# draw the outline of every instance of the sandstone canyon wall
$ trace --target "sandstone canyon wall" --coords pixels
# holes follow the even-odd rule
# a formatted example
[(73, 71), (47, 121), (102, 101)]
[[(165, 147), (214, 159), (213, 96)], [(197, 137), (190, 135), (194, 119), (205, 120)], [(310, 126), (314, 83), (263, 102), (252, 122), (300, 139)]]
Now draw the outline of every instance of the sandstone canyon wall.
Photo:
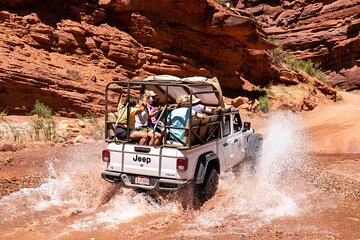
[[(103, 111), (104, 98), (103, 94), (105, 85), (112, 80), (137, 80), (154, 74), (168, 74), (183, 77), (197, 75), (218, 77), (227, 96), (252, 95), (259, 86), (284, 81), (290, 73), (292, 85), (305, 81), (303, 76), (273, 64), (270, 50), (277, 46), (267, 40), (267, 36), (258, 22), (249, 12), (241, 10), (231, 10), (212, 0), (102, 0), (98, 1), (72, 0), (54, 0), (50, 1), (32, 0), (1, 0), (0, 8), (0, 110), (13, 114), (25, 114), (31, 110), (36, 99), (50, 106), (56, 111), (64, 115), (73, 116), (77, 113), (84, 113), (88, 108), (99, 114)], [(319, 87), (316, 91), (331, 95), (335, 92), (327, 91), (322, 83), (316, 83)]]
[(360, 0), (269, 0), (242, 0), (237, 3), (237, 7), (241, 9), (246, 9), (250, 11), (260, 23), (268, 34), (276, 37), (276, 43), (282, 45), (284, 49), (291, 50), (298, 58), (309, 59), (321, 63), (322, 68), (327, 72), (327, 81), (346, 90), (355, 90), (360, 89), (360, 37), (359, 33), (360, 25)]

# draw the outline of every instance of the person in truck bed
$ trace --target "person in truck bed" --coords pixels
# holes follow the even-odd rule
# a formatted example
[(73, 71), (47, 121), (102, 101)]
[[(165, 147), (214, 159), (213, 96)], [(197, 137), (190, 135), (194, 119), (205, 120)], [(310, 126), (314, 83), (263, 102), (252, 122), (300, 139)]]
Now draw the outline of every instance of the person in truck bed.
[(135, 125), (136, 129), (142, 131), (146, 131), (150, 140), (148, 145), (153, 145), (155, 144), (157, 146), (161, 145), (161, 141), (162, 135), (161, 133), (155, 131), (155, 134), (154, 131), (154, 127), (149, 124), (149, 120), (151, 117), (149, 110), (148, 107), (147, 109), (149, 99), (148, 101), (149, 96), (145, 94), (141, 96), (141, 104), (143, 105), (144, 109), (141, 113), (135, 116)]
[[(145, 109), (143, 102), (140, 98), (139, 103), (140, 104), (136, 104), (138, 99), (134, 97), (130, 97), (129, 106), (130, 110), (129, 117), (129, 123), (130, 133), (129, 138), (132, 140), (140, 140), (139, 144), (143, 145), (147, 144), (148, 134), (148, 132), (143, 130), (137, 130), (135, 126), (135, 121), (136, 123), (135, 117), (136, 115), (140, 115)], [(125, 106), (120, 105), (118, 108), (118, 113), (119, 119), (116, 126), (116, 137), (123, 140), (127, 139), (127, 107)]]
[[(195, 97), (196, 96), (192, 96), (192, 115), (193, 119), (197, 118), (199, 119), (203, 119), (207, 116), (204, 114), (213, 114), (221, 111), (221, 107), (213, 108), (207, 107), (201, 104), (200, 103), (201, 100), (200, 99)], [(177, 100), (177, 103), (183, 106), (188, 107), (190, 106), (190, 96), (188, 95), (182, 95), (184, 96), (180, 96)]]
[(156, 125), (156, 127), (155, 131), (161, 134), (164, 129), (164, 127), (162, 122), (157, 120), (155, 116), (159, 113), (159, 109), (155, 109), (153, 105), (154, 101), (157, 96), (158, 95), (154, 92), (149, 90), (146, 90), (144, 95), (148, 97), (147, 98), (146, 108), (149, 116), (148, 121), (149, 126), (154, 129)]
[[(185, 129), (176, 129), (179, 128), (185, 128), (189, 119), (190, 96), (184, 95), (179, 97), (176, 100), (178, 107), (170, 112), (168, 116), (168, 121), (171, 126), (171, 127), (175, 127), (177, 128), (171, 128), (170, 131), (170, 139), (173, 138), (176, 140), (182, 141), (184, 137), (185, 133)], [(193, 118), (204, 119), (206, 115), (202, 114), (198, 114), (193, 110), (192, 109), (191, 114)], [(194, 101), (194, 97), (193, 95), (193, 99)]]
[[(199, 115), (205, 118), (205, 117), (204, 113), (209, 114), (213, 114), (221, 111), (221, 107), (220, 106), (216, 108), (210, 108), (205, 106), (201, 104), (200, 103), (201, 100), (200, 99), (193, 96), (192, 101), (192, 112), (193, 118), (197, 116), (195, 115)], [(190, 99), (190, 96), (187, 97)]]

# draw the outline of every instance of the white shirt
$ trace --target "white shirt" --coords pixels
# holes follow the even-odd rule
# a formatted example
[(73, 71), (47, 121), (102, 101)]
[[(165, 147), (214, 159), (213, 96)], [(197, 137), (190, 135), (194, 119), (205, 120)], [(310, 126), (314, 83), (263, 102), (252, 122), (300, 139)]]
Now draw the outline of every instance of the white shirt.
[(142, 111), (141, 113), (136, 115), (135, 118), (135, 127), (138, 131), (141, 127), (147, 127), (148, 125), (148, 120), (149, 116), (147, 112), (146, 111)]

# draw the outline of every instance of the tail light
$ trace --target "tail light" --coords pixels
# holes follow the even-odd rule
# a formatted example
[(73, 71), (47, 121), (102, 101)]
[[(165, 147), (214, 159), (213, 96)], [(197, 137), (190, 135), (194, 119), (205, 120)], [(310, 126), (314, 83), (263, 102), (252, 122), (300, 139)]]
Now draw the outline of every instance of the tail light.
[(107, 150), (103, 150), (102, 155), (102, 161), (106, 162), (110, 162), (110, 151), (106, 149)]
[(185, 172), (187, 170), (188, 166), (188, 159), (186, 158), (178, 158), (177, 161), (177, 171), (181, 172)]

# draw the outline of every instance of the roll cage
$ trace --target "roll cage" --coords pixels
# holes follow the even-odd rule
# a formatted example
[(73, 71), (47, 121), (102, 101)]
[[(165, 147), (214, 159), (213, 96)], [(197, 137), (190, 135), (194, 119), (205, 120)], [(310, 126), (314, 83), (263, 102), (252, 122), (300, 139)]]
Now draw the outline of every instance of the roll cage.
[[(220, 130), (221, 115), (212, 115), (204, 119), (192, 119), (191, 110), (193, 105), (192, 101), (194, 97), (199, 98), (205, 106), (216, 107), (221, 106), (221, 92), (204, 78), (200, 81), (179, 80), (175, 81), (171, 80), (168, 81), (164, 80), (158, 81), (154, 80), (150, 81), (114, 81), (106, 85), (105, 96), (105, 140), (108, 142), (122, 143), (131, 142), (130, 136), (129, 119), (130, 111), (129, 102), (131, 96), (139, 96), (144, 94), (145, 90), (150, 90), (155, 92), (159, 97), (158, 104), (161, 110), (157, 117), (157, 122), (153, 129), (154, 131), (161, 120), (164, 124), (164, 132), (162, 146), (169, 146), (185, 148), (190, 148), (216, 140), (221, 137)], [(187, 118), (188, 120), (187, 124), (183, 127), (172, 126), (168, 121), (169, 112), (177, 108), (176, 103), (176, 98), (180, 95), (190, 95), (190, 104)], [(127, 139), (117, 139), (116, 134), (117, 125), (121, 116), (117, 115), (120, 106), (126, 108), (127, 120)], [(176, 129), (185, 130), (185, 138), (179, 139), (171, 133), (171, 129)], [(115, 111), (114, 106), (118, 106)], [(152, 132), (155, 136), (155, 131)]]

